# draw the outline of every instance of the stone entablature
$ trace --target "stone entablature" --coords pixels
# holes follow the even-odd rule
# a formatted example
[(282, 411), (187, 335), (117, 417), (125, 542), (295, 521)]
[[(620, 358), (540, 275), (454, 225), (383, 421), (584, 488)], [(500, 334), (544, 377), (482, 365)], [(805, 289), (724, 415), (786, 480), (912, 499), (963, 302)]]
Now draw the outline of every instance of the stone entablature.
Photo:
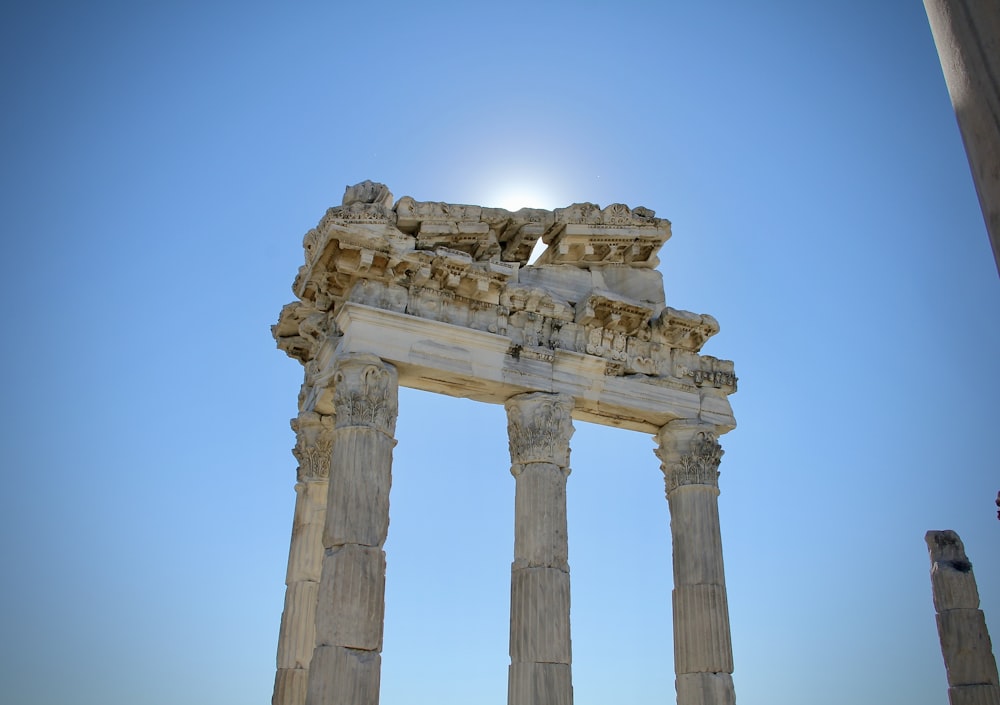
[[(619, 397), (649, 398), (650, 405), (660, 404), (662, 413), (645, 424), (643, 403), (622, 417), (620, 405), (601, 397), (603, 384), (590, 384), (592, 401), (578, 417), (652, 432), (671, 419), (700, 417), (726, 431), (735, 425), (726, 397), (737, 389), (733, 362), (698, 353), (706, 341), (720, 329), (715, 318), (667, 307), (656, 253), (670, 236), (670, 224), (647, 208), (613, 204), (604, 208), (586, 203), (555, 210), (525, 209), (515, 212), (497, 208), (418, 201), (405, 196), (392, 205), (392, 195), (384, 185), (366, 182), (347, 189), (342, 206), (331, 208), (304, 239), (305, 261), (292, 287), (299, 300), (285, 307), (273, 332), (281, 349), (307, 366), (307, 387), (320, 381), (349, 322), (354, 322), (356, 339), (366, 335), (362, 321), (378, 317), (377, 325), (393, 327), (401, 336), (396, 364), (402, 385), (501, 403), (509, 396), (536, 388), (518, 382), (533, 365), (548, 366), (540, 378), (552, 378), (554, 369), (600, 371), (599, 377), (618, 378)], [(448, 383), (472, 386), (458, 390), (434, 381), (460, 358), (484, 361), (492, 370)], [(529, 254), (540, 239), (547, 247), (534, 264), (528, 264)], [(308, 408), (325, 403), (307, 389), (303, 398)], [(579, 401), (589, 395), (576, 388), (550, 389), (545, 390), (570, 393)], [(361, 340), (340, 352), (363, 352)], [(455, 345), (441, 347), (442, 335)]]

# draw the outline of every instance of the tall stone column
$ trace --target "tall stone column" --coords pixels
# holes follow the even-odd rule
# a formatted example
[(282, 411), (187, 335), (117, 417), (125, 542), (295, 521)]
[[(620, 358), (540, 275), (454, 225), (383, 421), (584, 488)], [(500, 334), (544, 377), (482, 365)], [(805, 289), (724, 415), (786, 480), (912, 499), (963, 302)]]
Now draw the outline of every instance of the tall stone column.
[(574, 430), (571, 419), (573, 399), (563, 394), (528, 393), (514, 396), (506, 402), (512, 473), (516, 479), (515, 512), (515, 558), (512, 565), (508, 705), (571, 705), (573, 701), (571, 669), (570, 604), (566, 503), (566, 482), (569, 471), (569, 442)]
[(694, 421), (678, 420), (666, 424), (656, 435), (659, 446), (656, 452), (665, 476), (673, 550), (673, 596), (674, 654), (678, 705), (732, 705), (735, 701), (731, 640), (718, 508), (718, 469), (723, 452), (717, 441), (714, 427)]
[(333, 418), (313, 412), (303, 412), (290, 423), (296, 434), (296, 444), (293, 452), (299, 463), (295, 488), (297, 493), (286, 578), (286, 594), (280, 629), (277, 654), (277, 669), (271, 705), (304, 705), (306, 697), (308, 671), (315, 644), (315, 616), (323, 553), (322, 533), (325, 520), (331, 452)]
[(380, 669), (384, 614), (385, 554), (382, 549), (387, 535), (392, 455), (398, 404), (398, 379), (396, 369), (370, 354), (351, 354), (337, 361), (333, 378), (334, 423), (327, 509), (323, 534), (324, 552), (316, 615), (316, 643), (309, 670), (307, 705), (377, 705), (379, 699)]
[(983, 612), (979, 608), (980, 600), (976, 582), (961, 539), (954, 531), (928, 531), (925, 538), (930, 553), (932, 590), (941, 647), (947, 672), (950, 705), (1000, 705), (1000, 681)]
[(949, 92), (954, 108), (997, 265), (1000, 269), (1000, 144), (1000, 4), (1000, 0), (923, 0)]

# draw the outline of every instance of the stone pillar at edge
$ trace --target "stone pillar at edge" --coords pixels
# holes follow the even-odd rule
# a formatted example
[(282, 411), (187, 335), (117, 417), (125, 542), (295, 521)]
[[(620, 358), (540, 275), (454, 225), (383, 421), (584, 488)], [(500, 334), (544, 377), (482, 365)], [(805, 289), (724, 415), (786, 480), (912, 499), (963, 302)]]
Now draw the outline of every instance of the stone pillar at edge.
[(383, 546), (387, 536), (392, 455), (398, 404), (398, 376), (395, 368), (370, 354), (349, 354), (337, 361), (333, 377), (333, 399), (335, 414), (326, 517), (323, 535), (324, 552), (316, 615), (316, 644), (309, 670), (306, 705), (378, 705), (384, 616), (385, 558)]
[(677, 420), (667, 424), (655, 435), (660, 447), (656, 450), (665, 478), (672, 540), (674, 589), (672, 594), (677, 705), (732, 705), (736, 702), (732, 677), (733, 663), (718, 506), (718, 469), (723, 452), (718, 442), (715, 426), (686, 420)]
[(998, 270), (1000, 271), (1000, 142), (1000, 85), (997, 78), (1000, 74), (1000, 0), (924, 0), (925, 8), (960, 131)]
[(573, 400), (570, 396), (547, 393), (525, 393), (513, 397), (506, 402), (512, 472), (516, 483), (515, 506), (515, 543), (511, 577), (510, 664), (508, 676), (508, 705), (572, 705), (573, 696), (571, 672), (570, 595), (566, 507), (566, 484), (569, 471), (569, 442), (574, 430), (571, 418)]
[(951, 530), (926, 532), (925, 539), (930, 554), (932, 592), (940, 643), (946, 671), (950, 705), (1000, 705), (1000, 679), (984, 614), (980, 609), (980, 598), (974, 573), (963, 543), (957, 533)]
[(333, 425), (333, 417), (305, 411), (290, 423), (297, 436), (293, 452), (299, 463), (295, 488), (296, 498), (286, 577), (286, 591), (277, 650), (277, 668), (271, 705), (305, 705), (309, 666), (315, 643), (315, 622), (317, 598), (324, 552), (322, 537), (326, 511)]

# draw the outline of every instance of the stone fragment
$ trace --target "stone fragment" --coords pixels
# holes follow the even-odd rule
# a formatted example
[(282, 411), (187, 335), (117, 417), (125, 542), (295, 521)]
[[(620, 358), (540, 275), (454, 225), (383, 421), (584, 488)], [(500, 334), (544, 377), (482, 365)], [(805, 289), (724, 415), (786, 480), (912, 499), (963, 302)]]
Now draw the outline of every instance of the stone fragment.
[(513, 570), (511, 578), (511, 625), (510, 654), (512, 663), (520, 662), (571, 663), (570, 614), (570, 575), (566, 572), (551, 568), (526, 568)]
[(515, 567), (550, 567), (569, 572), (566, 506), (566, 470), (550, 463), (532, 463), (514, 466), (517, 472), (515, 507)]
[(925, 536), (930, 555), (932, 589), (939, 635), (949, 687), (949, 697), (952, 705), (1000, 705), (1000, 681), (990, 638), (982, 611), (978, 609), (979, 598), (972, 567), (958, 534), (950, 530), (940, 531), (928, 531)]
[(378, 705), (379, 698), (381, 658), (379, 652), (352, 649), (338, 646), (316, 646), (309, 678), (306, 705)]
[(977, 609), (951, 609), (937, 614), (937, 623), (943, 652), (951, 656), (945, 659), (949, 686), (977, 685), (985, 683), (998, 684), (998, 672), (983, 612)]
[(320, 584), (316, 614), (316, 644), (341, 646), (369, 650), (381, 650), (383, 630), (385, 577), (386, 564), (384, 551), (379, 548), (348, 544), (327, 550), (324, 560), (323, 579)]
[[(324, 545), (331, 546), (353, 543), (368, 546), (382, 546), (387, 538), (392, 451), (395, 444), (393, 439), (374, 429), (362, 427), (336, 428), (324, 536)], [(355, 458), (363, 460), (359, 462), (350, 461)]]
[(690, 673), (688, 674), (678, 674), (675, 683), (677, 694), (677, 705), (735, 705), (736, 700), (731, 673)]
[(655, 269), (623, 267), (595, 267), (591, 269), (595, 276), (595, 281), (599, 276), (601, 283), (600, 288), (604, 288), (619, 295), (649, 305), (657, 315), (665, 307), (665, 300), (662, 273)]
[(552, 663), (518, 663), (510, 664), (508, 680), (508, 705), (573, 705), (573, 690), (571, 676), (571, 668), (568, 664)]
[(290, 584), (286, 590), (277, 657), (278, 668), (301, 669), (308, 669), (316, 641), (315, 634), (315, 625), (317, 598), (319, 589), (319, 582), (301, 581)]
[(950, 705), (996, 705), (1000, 704), (1000, 689), (997, 685), (985, 684), (979, 685), (968, 685), (949, 688), (949, 699)]
[(673, 604), (674, 656), (676, 673), (713, 672), (733, 673), (733, 663), (726, 589), (724, 585), (714, 584), (698, 584), (694, 585), (680, 585), (673, 590), (672, 596)]
[(295, 668), (279, 668), (276, 673), (274, 692), (272, 698), (272, 705), (301, 705), (305, 702), (307, 691), (309, 673), (307, 669)]
[(296, 489), (297, 496), (295, 508), (286, 582), (310, 581), (318, 582), (320, 578), (323, 550), (322, 536), (326, 513), (328, 486), (327, 481), (297, 482)]

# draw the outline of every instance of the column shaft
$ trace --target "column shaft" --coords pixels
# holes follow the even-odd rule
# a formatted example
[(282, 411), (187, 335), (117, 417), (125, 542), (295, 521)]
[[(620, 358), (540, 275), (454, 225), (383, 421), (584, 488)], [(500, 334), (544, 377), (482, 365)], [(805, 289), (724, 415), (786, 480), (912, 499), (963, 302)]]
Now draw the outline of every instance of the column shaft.
[(671, 521), (674, 585), (673, 595), (674, 647), (677, 698), (678, 705), (731, 705), (736, 702), (732, 679), (733, 664), (718, 507), (718, 467), (723, 453), (717, 442), (714, 427), (687, 421), (674, 421), (663, 427), (656, 438), (660, 444), (657, 454), (663, 463)]
[(573, 432), (571, 417), (573, 400), (563, 395), (534, 393), (515, 396), (506, 403), (512, 468), (516, 481), (515, 506), (515, 542), (511, 581), (510, 664), (508, 679), (508, 705), (572, 705), (570, 616), (570, 597), (566, 505), (566, 479), (569, 473), (569, 440)]
[(291, 425), (296, 434), (296, 445), (293, 451), (299, 462), (294, 515), (286, 578), (286, 593), (280, 628), (277, 653), (277, 668), (271, 705), (303, 705), (305, 701), (309, 667), (315, 643), (315, 616), (323, 553), (322, 535), (326, 511), (333, 422), (331, 417), (304, 411)]
[(960, 130), (998, 269), (1000, 269), (1000, 147), (1000, 25), (1000, 3), (996, 0), (923, 0)]
[(372, 355), (356, 354), (339, 359), (333, 378), (335, 417), (326, 518), (323, 533), (324, 552), (316, 613), (315, 647), (309, 672), (306, 705), (377, 705), (379, 697), (380, 667), (384, 615), (385, 555), (382, 549), (387, 535), (392, 454), (397, 406), (398, 381), (395, 369)]
[(980, 600), (976, 581), (962, 541), (954, 531), (928, 531), (925, 538), (930, 553), (932, 590), (941, 647), (945, 663), (949, 688), (948, 693), (951, 705), (1000, 705), (1000, 680), (990, 638), (983, 613), (979, 608)]

